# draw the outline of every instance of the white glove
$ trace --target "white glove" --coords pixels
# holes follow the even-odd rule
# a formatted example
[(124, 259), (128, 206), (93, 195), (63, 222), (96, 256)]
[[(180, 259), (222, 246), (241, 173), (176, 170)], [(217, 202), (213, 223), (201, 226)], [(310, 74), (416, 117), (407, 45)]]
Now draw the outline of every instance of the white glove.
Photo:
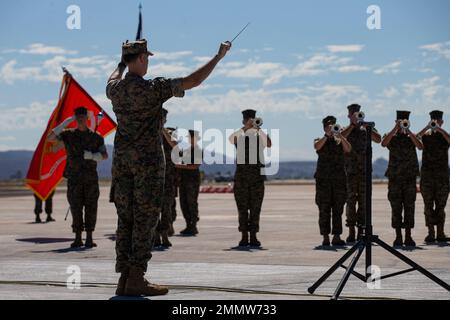
[(89, 151), (85, 150), (84, 153), (84, 159), (87, 160), (93, 160), (93, 153)]
[(52, 130), (55, 135), (58, 136), (70, 123), (76, 119), (76, 117), (74, 116), (72, 116), (66, 119), (59, 125)]
[(89, 151), (85, 150), (84, 153), (84, 159), (87, 160), (93, 160), (97, 162), (99, 162), (103, 160), (103, 157), (101, 153), (97, 152), (98, 153), (93, 153)]
[(103, 161), (104, 159), (103, 160), (103, 155), (99, 152), (95, 153), (93, 153), (93, 160), (97, 162)]

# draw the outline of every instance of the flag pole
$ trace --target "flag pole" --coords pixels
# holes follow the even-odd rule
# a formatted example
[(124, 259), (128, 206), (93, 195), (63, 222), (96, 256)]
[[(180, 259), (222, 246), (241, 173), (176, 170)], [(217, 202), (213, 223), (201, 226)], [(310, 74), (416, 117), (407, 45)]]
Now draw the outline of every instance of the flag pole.
[(136, 37), (136, 41), (142, 39), (142, 15), (141, 13), (142, 5), (140, 2), (139, 7), (139, 19), (137, 32)]

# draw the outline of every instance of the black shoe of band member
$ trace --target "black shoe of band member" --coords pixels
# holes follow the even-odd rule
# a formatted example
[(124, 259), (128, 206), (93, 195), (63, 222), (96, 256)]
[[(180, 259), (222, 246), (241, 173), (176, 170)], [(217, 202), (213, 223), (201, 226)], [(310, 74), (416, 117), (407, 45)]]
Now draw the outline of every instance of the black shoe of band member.
[(239, 247), (245, 247), (249, 245), (249, 241), (248, 232), (242, 232), (242, 237), (239, 243)]
[(334, 235), (331, 243), (332, 243), (333, 246), (345, 246), (346, 242), (341, 239), (339, 235)]
[(255, 247), (259, 247), (261, 246), (261, 242), (257, 239), (256, 234), (256, 232), (250, 232), (250, 241), (249, 245)]

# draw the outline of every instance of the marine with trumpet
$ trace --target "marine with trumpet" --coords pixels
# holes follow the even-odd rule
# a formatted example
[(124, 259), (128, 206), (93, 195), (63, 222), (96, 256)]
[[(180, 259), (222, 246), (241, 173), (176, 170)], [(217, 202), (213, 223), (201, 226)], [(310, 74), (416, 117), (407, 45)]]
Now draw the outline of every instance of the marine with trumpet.
[(237, 163), (234, 181), (234, 194), (239, 216), (239, 230), (243, 236), (238, 246), (244, 247), (249, 245), (257, 247), (261, 246), (261, 242), (258, 240), (256, 235), (259, 231), (260, 214), (264, 196), (265, 184), (264, 165), (264, 159), (263, 152), (264, 148), (271, 148), (272, 144), (270, 137), (261, 129), (263, 122), (261, 118), (256, 118), (256, 110), (247, 109), (242, 112), (243, 118), (242, 122), (244, 126), (229, 137), (229, 142), (236, 146), (236, 153)]
[[(410, 131), (409, 111), (397, 111), (397, 115), (394, 128), (387, 134), (383, 137), (382, 146), (388, 148), (389, 152), (389, 163), (385, 175), (388, 179), (388, 199), (390, 203), (392, 212), (391, 224), (397, 234), (393, 246), (407, 246), (414, 247), (416, 244), (411, 235), (411, 231), (414, 227), (414, 222), (416, 194), (416, 180), (419, 175), (419, 166), (416, 149), (423, 150), (422, 142)], [(405, 229), (405, 238), (403, 243), (402, 229)]]
[[(349, 235), (346, 240), (348, 244), (354, 243), (356, 239), (360, 240), (362, 233), (362, 228), (365, 224), (365, 171), (366, 139), (366, 126), (364, 122), (365, 115), (361, 110), (361, 106), (357, 104), (352, 104), (347, 107), (348, 111), (348, 117), (350, 121), (350, 125), (345, 128), (342, 132), (342, 136), (346, 138), (352, 147), (352, 151), (345, 155), (345, 168), (347, 180), (347, 189), (346, 224), (349, 228)], [(373, 127), (371, 139), (374, 143), (381, 143), (381, 137), (377, 130)], [(358, 228), (358, 234), (355, 238), (355, 232), (356, 225)], [(355, 208), (358, 203), (358, 209)]]
[[(171, 158), (172, 149), (177, 146), (177, 142), (172, 138), (172, 134), (175, 128), (170, 128), (162, 127), (161, 131), (166, 166), (165, 169), (164, 194), (163, 192), (161, 214), (155, 233), (153, 246), (156, 247), (161, 246), (165, 248), (171, 247), (172, 245), (168, 238), (169, 236), (169, 232), (173, 222), (173, 202), (175, 202), (175, 172), (176, 168)], [(162, 107), (162, 126), (166, 124), (167, 120), (168, 110)]]
[(443, 122), (443, 111), (435, 110), (430, 113), (430, 122), (417, 136), (423, 142), (423, 149), (420, 188), (424, 202), (425, 223), (428, 228), (428, 234), (424, 242), (431, 243), (436, 241), (441, 242), (446, 242), (450, 239), (444, 234), (445, 216), (446, 216), (445, 209), (447, 202), (449, 191), (449, 178), (448, 153), (450, 142), (450, 138), (449, 133), (442, 128)]
[(335, 246), (341, 246), (346, 244), (340, 237), (342, 233), (342, 216), (347, 195), (346, 190), (346, 181), (344, 165), (344, 154), (350, 152), (352, 147), (345, 137), (342, 134), (342, 129), (340, 125), (336, 124), (336, 118), (333, 116), (328, 116), (322, 120), (323, 128), (325, 133), (323, 137), (319, 138), (314, 141), (314, 147), (318, 155), (317, 169), (315, 174), (316, 184), (316, 195), (315, 200), (319, 210), (319, 223), (320, 233), (323, 237), (322, 246), (330, 246), (330, 232), (333, 236), (331, 243)]

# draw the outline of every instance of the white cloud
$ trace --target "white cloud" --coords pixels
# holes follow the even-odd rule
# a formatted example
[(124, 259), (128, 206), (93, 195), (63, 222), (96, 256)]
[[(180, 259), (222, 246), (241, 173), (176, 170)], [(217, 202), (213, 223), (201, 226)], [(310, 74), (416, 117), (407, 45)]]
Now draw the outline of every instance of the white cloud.
[(399, 72), (399, 68), (402, 63), (400, 62), (402, 61), (395, 61), (391, 63), (383, 66), (374, 70), (374, 73), (378, 75), (388, 73), (395, 74)]
[(153, 52), (154, 54), (155, 55), (150, 58), (153, 60), (178, 60), (191, 55), (194, 53), (191, 51), (177, 51), (175, 52)]
[(231, 62), (226, 62), (222, 63), (219, 65), (219, 69), (224, 69), (237, 68), (241, 68), (241, 67), (245, 66), (245, 64), (244, 62), (234, 61), (229, 61)]
[(161, 63), (153, 65), (151, 64), (150, 63), (148, 73), (153, 76), (158, 77), (180, 77), (185, 76), (189, 73), (193, 71), (182, 63), (172, 63), (168, 64), (164, 63)]
[(18, 52), (24, 54), (45, 55), (57, 55), (68, 54), (68, 55), (77, 53), (77, 51), (73, 50), (68, 50), (61, 47), (53, 46), (48, 46), (41, 43), (33, 43), (35, 44), (31, 44), (25, 49), (19, 49)]
[(52, 112), (56, 105), (56, 101), (50, 100), (46, 102), (38, 102), (38, 101), (30, 103), (28, 106), (22, 107), (17, 107), (9, 109), (3, 110), (0, 114), (0, 122), (3, 125), (0, 127), (0, 131), (5, 131), (26, 129), (45, 128)]
[(208, 84), (203, 83), (202, 85), (192, 89), (194, 90), (192, 91), (204, 91), (213, 89), (224, 88), (224, 85), (222, 84)]
[(421, 46), (420, 49), (437, 54), (440, 56), (444, 57), (446, 59), (450, 59), (450, 41), (446, 41), (448, 42), (443, 42), (430, 44)]
[(332, 72), (346, 73), (368, 71), (370, 67), (359, 65), (348, 65), (354, 59), (350, 57), (342, 57), (325, 53), (317, 53), (307, 59), (299, 55), (301, 62), (293, 66), (288, 65), (276, 62), (260, 62), (250, 61), (245, 64), (241, 62), (230, 62), (220, 65), (215, 74), (233, 78), (254, 79), (265, 79), (262, 85), (272, 85), (280, 82), (282, 78), (291, 77), (291, 78), (307, 76), (316, 76)]
[(364, 46), (365, 45), (361, 45), (353, 44), (351, 45), (331, 45), (327, 46), (328, 51), (332, 53), (340, 53), (359, 52), (363, 50)]
[(274, 84), (279, 82), (283, 76), (287, 75), (290, 72), (283, 65), (279, 63), (267, 62), (254, 62), (252, 61), (247, 64), (243, 65), (240, 63), (235, 63), (234, 68), (230, 64), (225, 66), (217, 71), (217, 75), (222, 75), (226, 77), (232, 78), (253, 79), (265, 79), (262, 85), (269, 85)]
[(390, 88), (385, 88), (382, 93), (382, 97), (388, 98), (392, 98), (399, 95), (399, 90), (394, 87), (388, 87)]
[(401, 84), (398, 86), (391, 86), (384, 89), (380, 94), (376, 95), (374, 91), (368, 102), (371, 108), (371, 114), (375, 114), (378, 116), (391, 116), (395, 114), (395, 110), (402, 109), (410, 110), (415, 116), (428, 114), (430, 108), (434, 108), (438, 106), (446, 112), (450, 112), (450, 97), (448, 94), (447, 87), (439, 83), (439, 77), (432, 77), (419, 80), (414, 82)]
[(7, 62), (1, 67), (0, 72), (0, 81), (10, 84), (17, 80), (33, 79), (39, 77), (40, 73), (40, 67), (28, 67), (16, 68), (17, 61), (14, 59)]
[(305, 115), (311, 118), (315, 118), (329, 112), (339, 114), (345, 111), (345, 106), (354, 101), (367, 101), (367, 93), (357, 86), (347, 85), (325, 85), (321, 86), (310, 86), (302, 89), (296, 88), (291, 88), (272, 90), (263, 89), (231, 90), (223, 94), (198, 94), (194, 93), (184, 99), (172, 99), (167, 102), (166, 106), (172, 114), (195, 113), (202, 114), (206, 113), (215, 114), (220, 114), (234, 112), (239, 113), (244, 106), (253, 107), (257, 108), (260, 113), (276, 113), (282, 112), (291, 113), (299, 113), (299, 115)]
[(77, 78), (105, 78), (116, 67), (116, 61), (106, 56), (99, 55), (86, 57), (70, 58), (61, 55), (57, 55), (41, 62), (38, 66), (24, 67), (17, 67), (17, 60), (14, 59), (7, 62), (0, 68), (0, 80), (9, 84), (11, 84), (18, 80), (27, 80), (44, 81), (57, 82), (61, 81), (62, 75), (61, 67), (64, 66)]
[(292, 76), (313, 76), (328, 73), (332, 67), (338, 68), (340, 66), (348, 64), (353, 59), (349, 57), (339, 57), (335, 55), (330, 55), (326, 54), (318, 53), (309, 58), (295, 66), (292, 72)]
[(336, 71), (339, 72), (344, 73), (361, 72), (370, 70), (370, 68), (366, 66), (356, 65), (345, 65), (347, 66), (343, 66), (335, 68)]
[(402, 85), (406, 95), (411, 96), (416, 94), (421, 96), (429, 100), (433, 100), (436, 95), (439, 91), (445, 87), (436, 83), (441, 79), (437, 76), (434, 77), (426, 78), (418, 81), (414, 83), (405, 83)]
[(2, 136), (4, 137), (0, 137), (0, 142), (11, 142), (16, 141), (16, 138), (13, 136)]
[(207, 56), (199, 56), (191, 58), (196, 62), (203, 64), (209, 61), (210, 61), (211, 57)]
[(421, 73), (434, 73), (435, 71), (431, 68), (420, 68), (415, 70)]

